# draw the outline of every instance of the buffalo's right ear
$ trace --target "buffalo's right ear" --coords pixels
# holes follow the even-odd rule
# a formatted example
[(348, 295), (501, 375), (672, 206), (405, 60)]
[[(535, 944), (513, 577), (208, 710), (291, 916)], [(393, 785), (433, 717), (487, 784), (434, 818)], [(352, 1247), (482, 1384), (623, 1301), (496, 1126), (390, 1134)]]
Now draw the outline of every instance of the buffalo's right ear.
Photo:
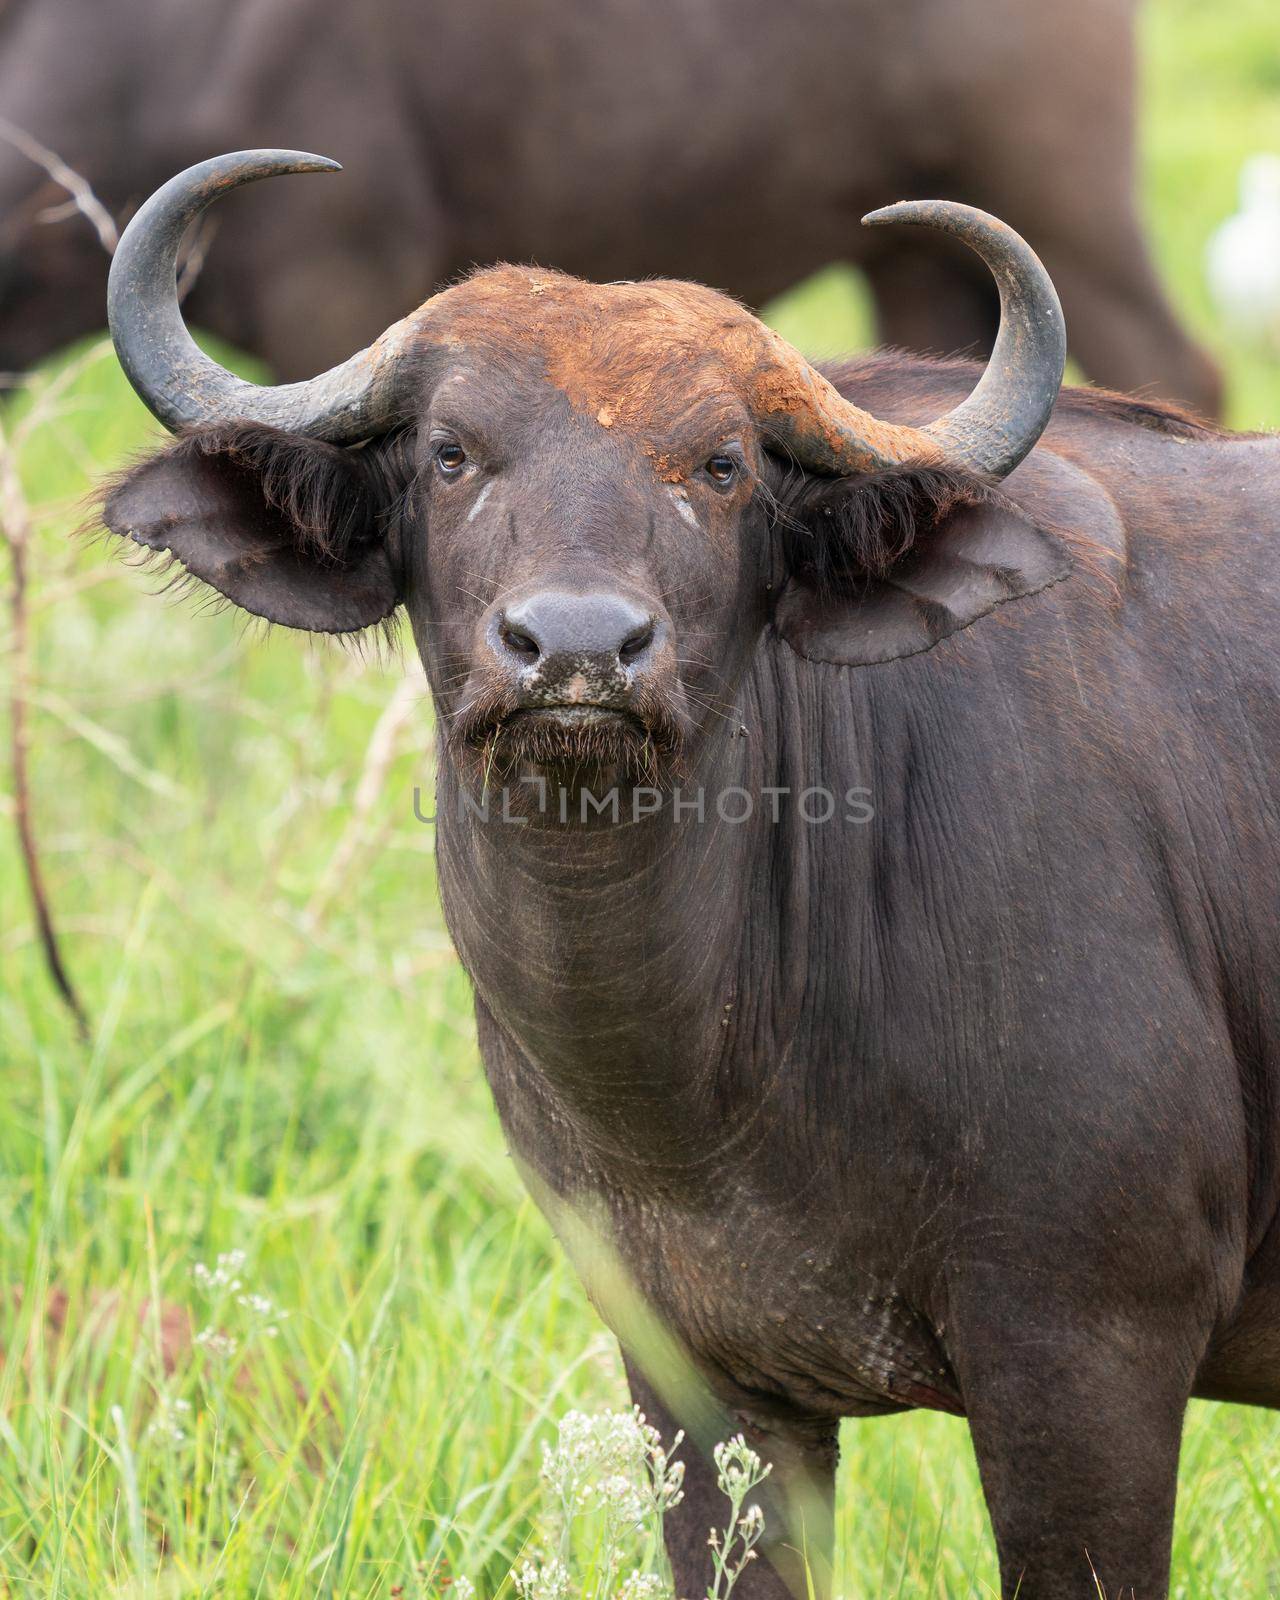
[(120, 477), (106, 493), (102, 518), (110, 532), (174, 559), (192, 576), (248, 612), (282, 626), (324, 633), (348, 633), (386, 620), (400, 600), (395, 558), (384, 529), (390, 498), (375, 446), (351, 451), (256, 424), (198, 430)]
[(1069, 576), (1074, 567), (1070, 550), (1056, 533), (1040, 525), (994, 487), (957, 468), (909, 464), (847, 479), (803, 479), (792, 489), (780, 527), (788, 578), (775, 608), (774, 625), (781, 639), (806, 659), (850, 666), (879, 664), (924, 652), (1011, 599), (1032, 595)]

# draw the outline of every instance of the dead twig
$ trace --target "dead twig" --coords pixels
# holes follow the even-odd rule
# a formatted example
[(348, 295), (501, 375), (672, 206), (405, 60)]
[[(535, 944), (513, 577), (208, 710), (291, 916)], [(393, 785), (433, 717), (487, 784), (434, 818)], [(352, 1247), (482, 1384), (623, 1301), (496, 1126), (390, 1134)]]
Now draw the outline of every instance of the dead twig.
[[(111, 214), (98, 198), (86, 179), (51, 150), (23, 129), (0, 117), (0, 138), (44, 170), (48, 176), (68, 193), (70, 205), (93, 226), (103, 248), (109, 255), (113, 255), (119, 240), (119, 233)], [(45, 220), (52, 220), (66, 212), (66, 208), (59, 207), (45, 213)]]
[(88, 1019), (61, 954), (43, 877), (32, 814), (29, 762), (30, 741), (28, 711), (32, 688), (31, 649), (27, 600), (28, 557), (32, 532), (30, 512), (4, 429), (0, 423), (0, 535), (9, 553), (11, 571), (12, 665), (10, 695), (10, 749), (13, 778), (15, 819), (23, 862), (45, 962), (54, 985), (71, 1014), (82, 1039), (89, 1037)]
[(401, 734), (428, 693), (424, 674), (419, 671), (406, 673), (376, 723), (368, 743), (361, 773), (354, 792), (351, 815), (302, 915), (302, 926), (311, 934), (317, 929), (330, 903), (342, 887), (354, 859), (370, 835), (372, 814), (384, 788), (387, 774), (399, 748)]
[[(29, 764), (30, 738), (29, 715), (33, 686), (28, 594), (29, 561), (33, 532), (31, 512), (19, 477), (15, 453), (0, 423), (0, 536), (9, 554), (11, 570), (10, 608), (12, 668), (10, 698), (10, 746), (14, 791), (14, 817), (42, 950), (53, 984), (74, 1019), (81, 1038), (89, 1037), (88, 1018), (61, 954), (40, 861), (33, 816)], [(49, 223), (70, 216), (72, 208), (90, 223), (107, 255), (114, 255), (120, 237), (114, 220), (85, 177), (28, 132), (0, 116), (0, 138), (33, 162), (69, 194), (68, 206), (47, 209), (43, 219)], [(34, 411), (43, 412), (63, 385), (56, 379)]]
[(217, 230), (217, 221), (207, 214), (196, 225), (190, 236), (183, 255), (177, 282), (177, 297), (180, 304), (184, 302), (198, 280), (206, 261), (207, 254)]

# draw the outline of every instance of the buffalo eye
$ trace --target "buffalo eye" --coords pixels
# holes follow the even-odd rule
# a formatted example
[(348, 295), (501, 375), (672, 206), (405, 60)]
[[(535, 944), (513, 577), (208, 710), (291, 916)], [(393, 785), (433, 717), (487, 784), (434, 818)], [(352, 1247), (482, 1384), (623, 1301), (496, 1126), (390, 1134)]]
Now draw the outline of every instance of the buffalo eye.
[(445, 441), (437, 446), (434, 457), (436, 465), (442, 476), (453, 479), (460, 473), (467, 460), (467, 455), (462, 446), (453, 441)]
[(721, 486), (726, 486), (734, 480), (738, 470), (738, 464), (734, 457), (720, 452), (708, 459), (704, 469), (713, 482)]

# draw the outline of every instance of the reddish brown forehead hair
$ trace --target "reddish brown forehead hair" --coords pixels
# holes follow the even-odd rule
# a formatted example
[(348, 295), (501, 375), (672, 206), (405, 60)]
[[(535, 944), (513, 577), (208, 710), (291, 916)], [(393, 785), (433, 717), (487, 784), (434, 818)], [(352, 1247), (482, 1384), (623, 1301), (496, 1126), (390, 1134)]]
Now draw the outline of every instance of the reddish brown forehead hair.
[[(426, 307), (434, 341), (499, 365), (533, 366), (579, 410), (605, 429), (616, 429), (673, 446), (682, 429), (698, 428), (690, 448), (715, 445), (714, 432), (733, 433), (750, 421), (767, 430), (770, 417), (813, 410), (815, 384), (826, 384), (781, 338), (731, 297), (700, 285), (672, 280), (593, 284), (556, 271), (504, 264), (481, 271), (435, 296)], [(683, 476), (678, 458), (657, 452), (660, 475), (673, 479)]]

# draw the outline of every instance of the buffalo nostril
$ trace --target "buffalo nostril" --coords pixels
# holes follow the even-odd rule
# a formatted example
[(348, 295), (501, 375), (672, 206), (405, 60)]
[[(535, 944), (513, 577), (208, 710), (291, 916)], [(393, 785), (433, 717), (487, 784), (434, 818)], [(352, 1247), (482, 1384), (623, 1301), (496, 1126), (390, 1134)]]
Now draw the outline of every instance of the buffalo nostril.
[(530, 661), (536, 661), (541, 653), (539, 645), (532, 635), (512, 626), (505, 622), (499, 629), (499, 636), (504, 646), (514, 654)]
[(569, 674), (613, 674), (643, 665), (657, 638), (661, 623), (652, 611), (619, 594), (599, 591), (577, 592), (546, 589), (508, 603), (493, 618), (488, 637), (509, 671), (526, 672), (536, 667), (538, 674), (556, 674), (562, 666)]
[(618, 652), (620, 661), (625, 665), (630, 665), (642, 655), (653, 643), (655, 632), (655, 623), (650, 619), (630, 633), (620, 646)]

